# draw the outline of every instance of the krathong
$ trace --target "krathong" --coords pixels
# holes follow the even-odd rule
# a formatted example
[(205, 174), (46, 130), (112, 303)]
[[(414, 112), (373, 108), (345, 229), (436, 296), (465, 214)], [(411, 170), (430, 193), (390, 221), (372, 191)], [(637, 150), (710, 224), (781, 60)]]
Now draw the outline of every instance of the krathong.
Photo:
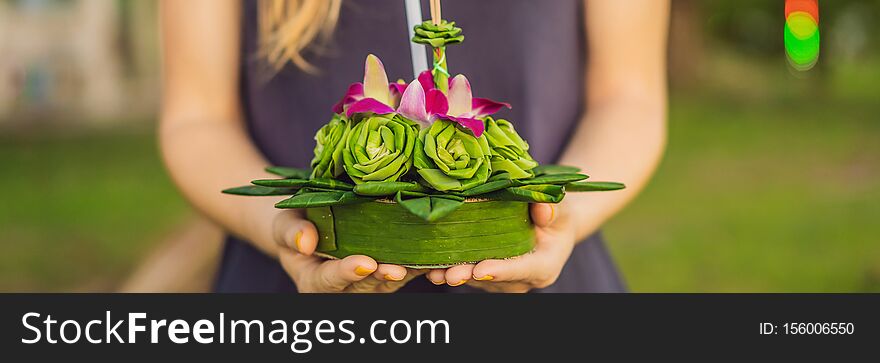
[(379, 262), (418, 267), (440, 267), (489, 259), (514, 257), (529, 252), (534, 246), (534, 230), (529, 217), (528, 203), (559, 203), (567, 192), (606, 191), (624, 188), (621, 183), (584, 181), (589, 177), (575, 167), (556, 165), (539, 165), (529, 153), (529, 145), (516, 131), (512, 122), (491, 116), (511, 105), (473, 96), (471, 85), (464, 75), (449, 76), (445, 45), (460, 43), (465, 39), (456, 23), (435, 19), (415, 26), (413, 42), (430, 45), (433, 49), (434, 67), (410, 82), (389, 83), (382, 61), (373, 54), (366, 57), (363, 82), (351, 84), (343, 97), (333, 107), (333, 116), (315, 135), (316, 144), (310, 170), (291, 167), (270, 167), (266, 170), (281, 178), (254, 180), (251, 185), (223, 190), (228, 194), (255, 196), (291, 195), (276, 204), (277, 208), (304, 208), (307, 218), (317, 226), (320, 239), (315, 253), (330, 258), (340, 258), (354, 254), (369, 255)]

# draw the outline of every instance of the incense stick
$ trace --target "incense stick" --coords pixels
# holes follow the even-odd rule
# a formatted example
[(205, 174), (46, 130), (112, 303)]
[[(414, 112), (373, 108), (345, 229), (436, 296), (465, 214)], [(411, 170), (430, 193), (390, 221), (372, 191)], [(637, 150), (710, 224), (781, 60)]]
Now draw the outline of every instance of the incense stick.
[(432, 21), (433, 25), (438, 25), (441, 23), (442, 17), (441, 7), (440, 0), (430, 0), (430, 6)]

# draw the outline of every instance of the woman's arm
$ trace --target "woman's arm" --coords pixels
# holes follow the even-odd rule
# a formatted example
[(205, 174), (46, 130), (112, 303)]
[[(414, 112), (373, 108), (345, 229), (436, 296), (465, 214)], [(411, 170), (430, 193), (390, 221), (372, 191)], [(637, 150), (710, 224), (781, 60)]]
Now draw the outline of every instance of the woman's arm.
[(274, 204), (279, 198), (236, 198), (219, 194), (220, 190), (232, 186), (246, 184), (249, 180), (268, 175), (262, 170), (267, 163), (248, 138), (242, 117), (238, 91), (240, 18), (239, 2), (231, 0), (209, 1), (198, 0), (194, 1), (163, 1), (160, 8), (161, 14), (163, 84), (162, 110), (159, 131), (160, 147), (167, 167), (173, 179), (184, 195), (199, 211), (238, 236), (244, 237), (268, 255), (277, 256), (278, 247), (269, 227), (264, 224), (272, 221)]
[(612, 216), (619, 211), (641, 191), (658, 165), (666, 143), (666, 44), (669, 9), (669, 0), (641, 0), (637, 1), (586, 1), (585, 11), (588, 57), (585, 83), (587, 112), (582, 118), (559, 164), (578, 166), (591, 176), (591, 180), (623, 181), (628, 187), (624, 190), (605, 193), (570, 193), (560, 205), (534, 204), (530, 210), (536, 227), (537, 243), (533, 253), (511, 260), (487, 260), (475, 265), (466, 265), (430, 272), (427, 277), (435, 282), (445, 281), (453, 285), (467, 283), (492, 291), (522, 292), (537, 287), (545, 287), (555, 282), (576, 243), (593, 233)]
[(666, 72), (666, 53), (669, 1), (643, 0), (639, 1), (587, 1), (585, 17), (589, 47), (586, 86), (586, 112), (561, 159), (561, 164), (581, 167), (594, 180), (621, 181), (628, 187), (624, 190), (605, 193), (575, 193), (567, 195), (561, 207), (576, 223), (576, 238), (580, 240), (593, 233), (612, 216), (618, 212), (643, 189), (659, 163), (666, 144), (666, 117), (667, 95)]
[(303, 218), (301, 211), (278, 211), (273, 207), (278, 197), (246, 198), (220, 194), (221, 189), (242, 184), (262, 176), (269, 177), (263, 170), (267, 162), (250, 140), (245, 127), (238, 93), (241, 4), (239, 0), (164, 0), (160, 6), (162, 45), (163, 91), (161, 119), (159, 129), (160, 146), (167, 169), (187, 200), (205, 215), (227, 230), (248, 240), (265, 253), (277, 258), (301, 291), (394, 291), (412, 277), (402, 266), (379, 265), (371, 258), (364, 256), (350, 256), (341, 260), (327, 261), (311, 256), (317, 244), (317, 231), (312, 224)]

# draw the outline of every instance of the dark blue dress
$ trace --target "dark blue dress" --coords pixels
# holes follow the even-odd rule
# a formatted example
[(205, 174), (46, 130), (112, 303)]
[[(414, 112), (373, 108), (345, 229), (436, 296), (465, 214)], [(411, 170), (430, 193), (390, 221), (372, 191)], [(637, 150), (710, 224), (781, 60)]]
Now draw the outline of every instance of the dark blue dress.
[[(530, 0), (447, 0), (443, 2), (443, 17), (455, 21), (464, 29), (466, 42), (447, 48), (450, 72), (467, 74), (476, 96), (511, 103), (514, 109), (501, 111), (498, 116), (511, 120), (530, 145), (533, 157), (542, 163), (551, 163), (559, 157), (583, 111), (583, 71), (585, 59), (581, 0), (534, 1)], [(330, 119), (332, 106), (343, 94), (349, 84), (361, 80), (365, 56), (371, 52), (382, 59), (390, 80), (413, 78), (404, 6), (401, 0), (344, 0), (338, 24), (332, 40), (322, 51), (309, 54), (308, 59), (321, 70), (321, 75), (310, 75), (291, 66), (272, 76), (257, 54), (256, 0), (245, 0), (244, 4), (240, 96), (250, 134), (255, 144), (274, 165), (307, 167), (313, 155), (314, 133)], [(295, 292), (296, 288), (277, 261), (263, 254), (247, 242), (228, 236), (215, 288), (218, 292)], [(597, 234), (578, 244), (556, 283), (540, 292), (623, 292), (625, 287), (601, 237)], [(475, 290), (468, 287), (435, 286), (423, 278), (416, 278), (401, 291), (465, 292)]]

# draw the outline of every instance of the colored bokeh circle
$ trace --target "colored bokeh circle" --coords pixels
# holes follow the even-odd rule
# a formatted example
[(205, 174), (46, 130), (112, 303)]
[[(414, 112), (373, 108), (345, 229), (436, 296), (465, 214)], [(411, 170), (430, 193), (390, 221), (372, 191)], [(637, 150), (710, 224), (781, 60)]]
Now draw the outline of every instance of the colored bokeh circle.
[(784, 29), (784, 41), (786, 53), (790, 64), (796, 69), (801, 71), (810, 69), (816, 64), (819, 54), (820, 36), (818, 22), (819, 15), (818, 10), (818, 3), (814, 0), (787, 0), (785, 6), (786, 19)]

